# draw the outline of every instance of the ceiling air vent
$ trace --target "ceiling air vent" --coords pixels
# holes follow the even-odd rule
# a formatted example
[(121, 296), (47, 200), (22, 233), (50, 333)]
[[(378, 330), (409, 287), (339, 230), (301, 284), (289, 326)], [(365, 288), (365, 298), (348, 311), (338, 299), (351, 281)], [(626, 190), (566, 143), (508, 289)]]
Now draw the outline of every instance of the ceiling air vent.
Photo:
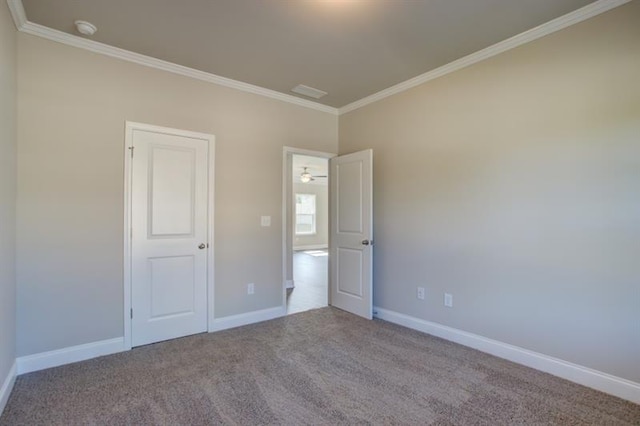
[(318, 99), (326, 95), (328, 93), (311, 87), (300, 84), (295, 87), (291, 90), (292, 92), (316, 99)]

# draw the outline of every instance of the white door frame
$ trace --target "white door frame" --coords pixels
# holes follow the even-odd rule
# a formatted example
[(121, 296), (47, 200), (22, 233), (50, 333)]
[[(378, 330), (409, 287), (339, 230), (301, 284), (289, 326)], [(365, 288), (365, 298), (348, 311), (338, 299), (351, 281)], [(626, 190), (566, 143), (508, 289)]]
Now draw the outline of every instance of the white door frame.
[(208, 144), (208, 182), (207, 223), (209, 248), (207, 252), (207, 328), (209, 332), (213, 331), (214, 311), (214, 215), (215, 139), (214, 135), (133, 122), (126, 120), (125, 133), (124, 158), (124, 273), (123, 277), (124, 287), (124, 350), (132, 349), (131, 292), (131, 271), (132, 267), (131, 258), (132, 252), (131, 248), (132, 180), (132, 159), (135, 149), (131, 149), (134, 130), (143, 130), (207, 140)]
[[(293, 191), (292, 180), (292, 157), (294, 154), (299, 155), (305, 155), (319, 157), (329, 159), (337, 156), (338, 154), (285, 146), (283, 148), (283, 160), (282, 199), (282, 279), (283, 283), (282, 294), (282, 301), (283, 315), (286, 315), (286, 291), (288, 282), (287, 277), (289, 265), (289, 251), (293, 252), (293, 238), (289, 242), (287, 236), (287, 231), (291, 226), (288, 220), (290, 212), (292, 218), (292, 211), (288, 211), (293, 207), (287, 202), (289, 193)], [(291, 281), (293, 285), (293, 275)]]

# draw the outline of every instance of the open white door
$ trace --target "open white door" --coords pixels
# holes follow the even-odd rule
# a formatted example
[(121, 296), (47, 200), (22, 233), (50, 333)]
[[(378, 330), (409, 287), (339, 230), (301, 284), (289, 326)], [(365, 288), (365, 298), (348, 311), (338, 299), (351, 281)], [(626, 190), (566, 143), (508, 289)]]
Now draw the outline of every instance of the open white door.
[(209, 136), (139, 124), (130, 124), (132, 155), (131, 230), (131, 295), (132, 347), (206, 331), (207, 325), (208, 169)]
[(368, 319), (372, 319), (372, 256), (373, 252), (372, 203), (372, 149), (332, 158), (330, 164), (330, 286), (331, 305)]

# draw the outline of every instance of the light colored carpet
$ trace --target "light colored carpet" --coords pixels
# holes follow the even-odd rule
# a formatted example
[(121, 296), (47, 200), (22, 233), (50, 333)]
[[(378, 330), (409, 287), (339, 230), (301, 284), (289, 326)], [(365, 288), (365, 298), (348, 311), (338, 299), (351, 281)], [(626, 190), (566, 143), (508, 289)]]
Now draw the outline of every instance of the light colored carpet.
[(211, 334), (203, 334), (138, 348), (132, 351), (20, 376), (0, 421), (2, 425), (59, 425), (226, 424), (250, 425), (267, 424), (423, 424), (444, 425), (585, 424), (621, 425), (640, 424), (640, 406), (465, 347), (381, 321), (367, 321), (333, 308), (323, 308), (237, 329)]

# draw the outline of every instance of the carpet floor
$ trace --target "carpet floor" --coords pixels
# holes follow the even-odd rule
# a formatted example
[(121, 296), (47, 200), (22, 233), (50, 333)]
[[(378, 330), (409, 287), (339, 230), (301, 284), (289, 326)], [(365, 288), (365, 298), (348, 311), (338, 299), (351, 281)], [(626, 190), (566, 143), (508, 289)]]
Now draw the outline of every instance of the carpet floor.
[(470, 425), (558, 424), (640, 425), (640, 406), (504, 360), (453, 343), (378, 320), (368, 321), (333, 308), (322, 308), (254, 325), (211, 334), (202, 334), (137, 348), (131, 351), (19, 376), (0, 421), (0, 425), (194, 425), (217, 424), (246, 425), (363, 424)]

